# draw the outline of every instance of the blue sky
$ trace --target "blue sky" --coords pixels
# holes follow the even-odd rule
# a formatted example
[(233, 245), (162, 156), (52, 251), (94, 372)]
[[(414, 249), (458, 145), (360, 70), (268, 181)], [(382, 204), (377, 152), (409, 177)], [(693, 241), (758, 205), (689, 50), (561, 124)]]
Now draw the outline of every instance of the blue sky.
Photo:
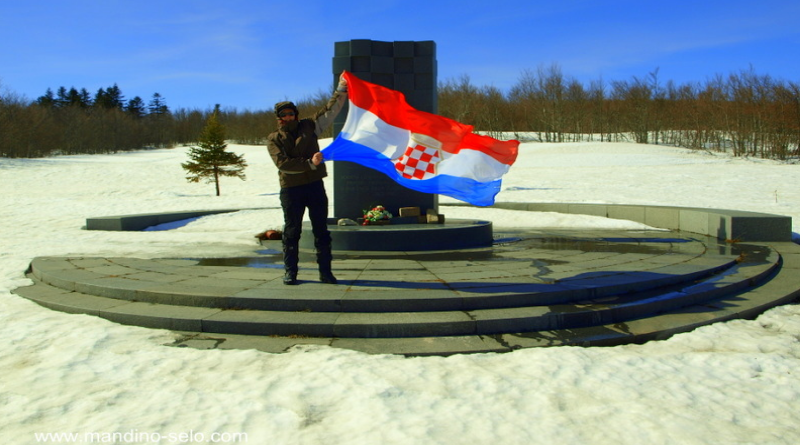
[(277, 100), (298, 100), (332, 88), (331, 62), (334, 42), (361, 39), (388, 41), (429, 40), (436, 41), (439, 82), (467, 75), (476, 86), (496, 86), (506, 93), (519, 79), (523, 72), (557, 64), (565, 75), (583, 82), (643, 79), (656, 70), (661, 81), (696, 82), (753, 68), (757, 73), (800, 83), (800, 0), (717, 1), (651, 0), (518, 0), (514, 2), (459, 0), (352, 0), (328, 1), (216, 0), (2, 0), (0, 14), (0, 89), (33, 99), (58, 86), (85, 88), (92, 93), (116, 83), (127, 99), (139, 96), (147, 101), (158, 91), (171, 108), (211, 108), (216, 103), (241, 110), (270, 109)]

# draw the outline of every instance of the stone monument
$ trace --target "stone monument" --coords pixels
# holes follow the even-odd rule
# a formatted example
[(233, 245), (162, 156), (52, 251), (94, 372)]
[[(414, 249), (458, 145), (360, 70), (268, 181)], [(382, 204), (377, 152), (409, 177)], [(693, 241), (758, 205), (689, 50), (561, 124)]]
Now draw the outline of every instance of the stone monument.
[[(335, 43), (333, 63), (334, 86), (338, 81), (340, 74), (346, 70), (363, 80), (402, 92), (411, 106), (419, 110), (436, 114), (438, 110), (437, 101), (437, 75), (436, 46), (434, 41), (398, 41), (390, 42), (367, 40), (351, 40)], [(362, 216), (362, 211), (371, 206), (382, 205), (394, 215), (398, 216), (400, 207), (419, 207), (423, 213), (430, 208), (438, 212), (438, 196), (407, 189), (381, 173), (351, 162), (339, 161), (334, 165), (333, 184), (333, 216), (337, 218), (356, 218)], [(333, 127), (335, 137), (340, 132), (346, 120), (347, 112), (346, 108), (338, 115)]]

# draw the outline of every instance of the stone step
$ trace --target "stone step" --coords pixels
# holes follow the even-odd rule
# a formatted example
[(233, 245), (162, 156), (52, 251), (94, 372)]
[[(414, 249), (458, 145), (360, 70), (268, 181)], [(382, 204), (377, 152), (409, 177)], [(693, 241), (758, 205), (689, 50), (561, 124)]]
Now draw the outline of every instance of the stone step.
[[(276, 286), (282, 276), (281, 270), (232, 267), (197, 266), (194, 260), (142, 260), (126, 258), (82, 258), (40, 257), (32, 260), (30, 272), (38, 280), (53, 286), (83, 294), (130, 301), (195, 307), (275, 311), (346, 312), (359, 313), (461, 311), (555, 305), (653, 290), (677, 290), (689, 283), (734, 268), (736, 261), (728, 255), (702, 255), (668, 260), (660, 258), (637, 262), (638, 270), (623, 270), (616, 264), (599, 266), (586, 273), (576, 275), (570, 271), (549, 274), (543, 277), (515, 274), (498, 268), (466, 273), (461, 277), (449, 276), (447, 282), (438, 278), (441, 269), (433, 271), (413, 269), (406, 276), (402, 270), (350, 270), (345, 263), (337, 272), (341, 283), (334, 286), (304, 281), (298, 286)], [(389, 274), (396, 278), (392, 281), (382, 280)], [(413, 267), (418, 263), (410, 262), (405, 267)]]
[(283, 352), (293, 347), (312, 345), (323, 345), (376, 354), (390, 353), (411, 356), (445, 356), (464, 353), (508, 352), (523, 348), (561, 346), (610, 346), (666, 339), (676, 334), (690, 331), (704, 325), (736, 319), (753, 318), (768, 308), (797, 301), (800, 296), (800, 248), (787, 244), (788, 257), (782, 256), (779, 270), (775, 270), (758, 285), (741, 289), (736, 293), (722, 295), (717, 299), (667, 312), (619, 323), (554, 330), (485, 335), (389, 338), (331, 338), (292, 336), (262, 336), (187, 332), (168, 346), (191, 347), (202, 349), (254, 349), (274, 353)]
[(483, 334), (556, 330), (571, 329), (626, 322), (676, 310), (744, 292), (757, 286), (770, 278), (779, 268), (780, 256), (774, 253), (773, 261), (762, 263), (739, 265), (720, 274), (674, 290), (656, 290), (611, 296), (567, 304), (511, 309), (491, 309), (473, 312), (478, 322), (478, 330)]
[(602, 295), (592, 299), (562, 304), (450, 311), (444, 310), (420, 312), (398, 311), (376, 312), (241, 310), (133, 301), (88, 294), (52, 286), (39, 280), (34, 274), (35, 285), (16, 289), (16, 293), (49, 308), (67, 312), (93, 314), (119, 323), (183, 331), (266, 336), (297, 336), (343, 338), (388, 338), (473, 336), (544, 332), (586, 328), (630, 322), (643, 317), (671, 311), (740, 293), (764, 281), (780, 266), (780, 256), (774, 252), (757, 261), (735, 265), (724, 272), (677, 289), (671, 288), (665, 292), (637, 292), (626, 294)]

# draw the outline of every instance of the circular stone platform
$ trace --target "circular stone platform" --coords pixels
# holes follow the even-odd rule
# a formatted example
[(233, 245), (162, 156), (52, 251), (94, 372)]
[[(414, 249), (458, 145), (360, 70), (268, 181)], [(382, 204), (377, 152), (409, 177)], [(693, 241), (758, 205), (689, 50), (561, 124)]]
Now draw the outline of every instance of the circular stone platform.
[(183, 258), (140, 259), (136, 258), (35, 257), (28, 275), (35, 285), (16, 289), (15, 293), (50, 308), (67, 312), (93, 314), (120, 323), (179, 331), (179, 338), (171, 345), (204, 348), (253, 348), (276, 353), (296, 345), (319, 344), (370, 352), (412, 355), (444, 355), (475, 352), (505, 352), (520, 348), (563, 345), (609, 345), (661, 339), (714, 322), (757, 315), (770, 307), (795, 300), (800, 288), (800, 249), (793, 243), (727, 243), (714, 238), (679, 232), (591, 230), (502, 230), (491, 247), (437, 252), (340, 252), (334, 256), (334, 271), (339, 279), (338, 285), (318, 283), (313, 253), (302, 252), (298, 286), (283, 286), (280, 240), (246, 258), (191, 259)]
[[(230, 349), (253, 348), (276, 353), (296, 345), (317, 344), (376, 353), (421, 355), (511, 351), (519, 348), (564, 345), (609, 345), (661, 339), (714, 322), (756, 316), (771, 307), (795, 301), (800, 295), (800, 246), (792, 242), (791, 217), (730, 210), (626, 205), (550, 203), (498, 203), (497, 209), (587, 214), (635, 221), (670, 231), (561, 230), (503, 229), (488, 247), (439, 249), (437, 234), (454, 227), (418, 226), (410, 233), (391, 227), (352, 227), (337, 229), (375, 236), (359, 250), (337, 249), (333, 265), (339, 285), (319, 284), (312, 250), (300, 251), (300, 286), (283, 286), (280, 241), (272, 241), (249, 257), (224, 259), (39, 257), (32, 261), (27, 275), (34, 283), (13, 292), (54, 310), (95, 315), (120, 323), (179, 331), (179, 337), (171, 346)], [(87, 230), (134, 230), (190, 217), (236, 210), (219, 210), (162, 214), (126, 215), (87, 219)], [(406, 250), (409, 239), (431, 251), (374, 251), (376, 244), (386, 243), (386, 234), (393, 234)], [(491, 224), (468, 223), (473, 230), (491, 230)]]
[[(391, 224), (385, 225), (351, 226), (328, 225), (332, 235), (332, 247), (334, 251), (424, 251), (457, 250), (490, 247), (493, 241), (492, 223), (488, 221), (451, 219), (442, 224)], [(302, 249), (314, 249), (313, 238), (310, 221), (303, 224), (303, 234), (299, 243)]]

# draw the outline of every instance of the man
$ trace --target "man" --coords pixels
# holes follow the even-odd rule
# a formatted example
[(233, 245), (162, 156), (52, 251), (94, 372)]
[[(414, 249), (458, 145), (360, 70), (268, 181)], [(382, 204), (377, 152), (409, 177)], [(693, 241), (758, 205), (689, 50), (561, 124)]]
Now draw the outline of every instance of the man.
[(332, 259), (330, 232), (327, 227), (328, 207), (328, 199), (322, 179), (327, 176), (324, 160), (319, 148), (318, 138), (331, 124), (347, 100), (347, 81), (341, 76), (337, 89), (325, 107), (310, 118), (300, 119), (297, 107), (290, 101), (279, 102), (275, 106), (275, 111), (278, 121), (278, 130), (268, 135), (268, 150), (273, 161), (279, 170), (280, 189), (280, 199), (284, 216), (283, 245), (285, 274), (283, 280), (284, 284), (297, 285), (298, 261), (298, 247), (305, 209), (308, 208), (311, 221), (320, 279), (322, 283), (336, 284), (337, 280), (332, 273), (331, 265)]

